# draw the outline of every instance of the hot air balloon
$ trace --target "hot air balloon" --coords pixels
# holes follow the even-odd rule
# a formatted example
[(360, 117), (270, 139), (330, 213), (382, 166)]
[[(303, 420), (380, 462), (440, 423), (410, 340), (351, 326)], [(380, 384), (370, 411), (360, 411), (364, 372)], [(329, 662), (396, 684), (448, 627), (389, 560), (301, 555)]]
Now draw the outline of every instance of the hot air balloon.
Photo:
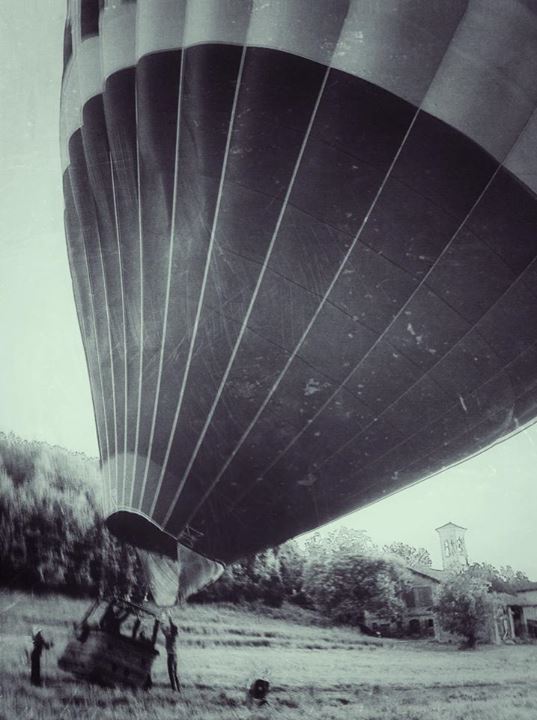
[(226, 563), (283, 541), (398, 490), (478, 452), (532, 420), (537, 412), (537, 326), (534, 309), (537, 292), (537, 113), (537, 7), (532, 0), (168, 0), (72, 0), (68, 3), (61, 105), (61, 142), (67, 243), (77, 309), (90, 378), (104, 480), (107, 523), (113, 533), (141, 549), (147, 567), (168, 591), (164, 604), (176, 601), (170, 582), (179, 555), (183, 595), (215, 577)]

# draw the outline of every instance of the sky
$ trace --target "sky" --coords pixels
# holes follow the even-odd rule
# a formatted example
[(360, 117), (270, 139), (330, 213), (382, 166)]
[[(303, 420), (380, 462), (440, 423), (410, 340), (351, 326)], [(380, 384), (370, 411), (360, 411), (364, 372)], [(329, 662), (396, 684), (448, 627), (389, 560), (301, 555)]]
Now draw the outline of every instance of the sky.
[[(58, 135), (59, 93), (62, 62), (62, 40), (65, 0), (2, 0), (0, 7), (0, 95), (2, 102), (0, 117), (0, 432), (13, 432), (26, 439), (38, 439), (97, 456), (97, 442), (85, 360), (77, 322), (65, 246)], [(534, 517), (537, 506), (537, 425), (467, 462), (338, 521), (340, 525), (366, 530), (378, 544), (398, 540), (429, 549), (436, 567), (440, 566), (440, 547), (434, 528), (451, 521), (468, 528), (467, 545), (471, 560), (490, 562), (497, 566), (509, 564), (537, 579), (537, 524)]]

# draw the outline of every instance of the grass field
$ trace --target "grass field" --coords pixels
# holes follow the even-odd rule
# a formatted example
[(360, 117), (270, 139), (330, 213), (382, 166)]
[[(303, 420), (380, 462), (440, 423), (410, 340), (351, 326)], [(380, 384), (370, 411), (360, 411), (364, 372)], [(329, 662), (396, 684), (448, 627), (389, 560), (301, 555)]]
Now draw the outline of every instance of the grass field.
[[(225, 606), (194, 606), (179, 610), (177, 617), (180, 627), (180, 673), (184, 691), (177, 697), (168, 688), (163, 647), (153, 669), (154, 688), (149, 692), (102, 688), (79, 682), (57, 668), (57, 658), (66, 643), (72, 622), (79, 619), (88, 603), (60, 598), (33, 598), (25, 594), (0, 592), (0, 720), (90, 720), (140, 720), (145, 717), (157, 720), (219, 720), (239, 718), (297, 720), (302, 717), (332, 720), (535, 720), (537, 716), (537, 645), (483, 646), (475, 651), (460, 652), (454, 646), (440, 646), (432, 642), (377, 641), (349, 629), (320, 627), (313, 614), (292, 609), (264, 613)], [(44, 688), (31, 687), (24, 653), (31, 627), (37, 623), (56, 644), (44, 657), (43, 668)], [(271, 681), (270, 704), (264, 708), (252, 709), (245, 706), (245, 687), (259, 675)]]

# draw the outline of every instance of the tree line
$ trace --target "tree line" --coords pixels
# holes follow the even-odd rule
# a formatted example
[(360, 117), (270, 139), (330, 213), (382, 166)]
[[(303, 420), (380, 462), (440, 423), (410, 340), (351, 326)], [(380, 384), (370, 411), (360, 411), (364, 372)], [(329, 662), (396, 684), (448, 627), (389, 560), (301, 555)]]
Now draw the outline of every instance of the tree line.
[[(57, 591), (79, 596), (93, 596), (99, 593), (119, 592), (139, 596), (146, 590), (142, 572), (134, 549), (117, 541), (106, 530), (99, 500), (101, 484), (98, 460), (39, 442), (26, 442), (12, 435), (0, 434), (0, 576), (2, 585), (36, 591)], [(344, 563), (357, 553), (379, 556), (376, 561), (355, 558), (347, 570), (354, 573), (361, 562), (363, 577), (375, 567), (380, 580), (380, 571), (384, 572), (383, 583), (394, 595), (398, 581), (394, 580), (402, 565), (393, 561), (388, 554), (430, 564), (426, 550), (417, 551), (400, 543), (385, 549), (383, 558), (365, 534), (342, 531), (324, 539), (317, 536), (304, 545), (291, 541), (281, 546), (249, 556), (227, 568), (222, 578), (193, 598), (197, 602), (260, 602), (277, 607), (287, 600), (305, 607), (326, 606), (327, 613), (338, 621), (346, 617), (334, 584), (334, 597), (329, 597), (330, 584), (327, 580), (331, 561), (335, 584), (337, 573), (345, 572)]]
[[(143, 573), (134, 548), (116, 541), (106, 530), (99, 500), (101, 484), (98, 460), (43, 443), (23, 441), (13, 435), (0, 435), (0, 582), (3, 587), (61, 592), (78, 596), (95, 596), (99, 594), (129, 594), (136, 599), (142, 599), (147, 593)], [(411, 567), (425, 568), (432, 564), (428, 551), (399, 542), (379, 547), (362, 531), (341, 529), (327, 535), (315, 534), (306, 541), (291, 541), (248, 557), (228, 567), (218, 581), (190, 599), (195, 602), (260, 602), (276, 608), (286, 602), (317, 610), (331, 622), (362, 625), (367, 612), (391, 620), (403, 613), (405, 594), (412, 584)], [(475, 564), (472, 573), (481, 580), (478, 586), (501, 592), (512, 592), (527, 580), (526, 576), (509, 568), (496, 569), (486, 564)]]

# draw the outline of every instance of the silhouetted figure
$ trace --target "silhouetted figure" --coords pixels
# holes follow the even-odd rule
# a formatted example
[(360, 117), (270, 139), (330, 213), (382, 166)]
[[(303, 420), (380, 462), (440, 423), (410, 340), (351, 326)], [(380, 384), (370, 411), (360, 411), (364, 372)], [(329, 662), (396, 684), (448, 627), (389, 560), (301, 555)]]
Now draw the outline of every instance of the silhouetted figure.
[(91, 628), (88, 622), (85, 619), (79, 626), (75, 625), (75, 631), (77, 639), (82, 643), (86, 642), (89, 636)]
[(49, 650), (53, 645), (52, 641), (49, 643), (44, 640), (41, 629), (36, 629), (33, 634), (33, 649), (31, 653), (31, 684), (37, 686), (42, 686), (41, 671), (41, 657), (44, 649)]
[(109, 603), (100, 621), (99, 625), (101, 629), (112, 634), (120, 634), (121, 625), (130, 613), (128, 609), (121, 610), (121, 608), (115, 608), (113, 603)]
[(110, 629), (114, 622), (115, 615), (112, 603), (109, 603), (106, 608), (104, 613), (100, 620), (99, 625), (101, 629), (106, 631)]
[(167, 653), (167, 661), (168, 671), (171, 687), (172, 690), (180, 692), (180, 686), (177, 674), (177, 644), (178, 628), (169, 617), (169, 628), (165, 627), (161, 627), (165, 638), (165, 645)]
[(154, 646), (156, 642), (157, 637), (160, 624), (159, 620), (155, 619), (153, 626), (153, 628), (151, 638), (151, 645)]
[(136, 639), (139, 630), (141, 625), (141, 620), (138, 616), (135, 621), (132, 630), (132, 639)]

